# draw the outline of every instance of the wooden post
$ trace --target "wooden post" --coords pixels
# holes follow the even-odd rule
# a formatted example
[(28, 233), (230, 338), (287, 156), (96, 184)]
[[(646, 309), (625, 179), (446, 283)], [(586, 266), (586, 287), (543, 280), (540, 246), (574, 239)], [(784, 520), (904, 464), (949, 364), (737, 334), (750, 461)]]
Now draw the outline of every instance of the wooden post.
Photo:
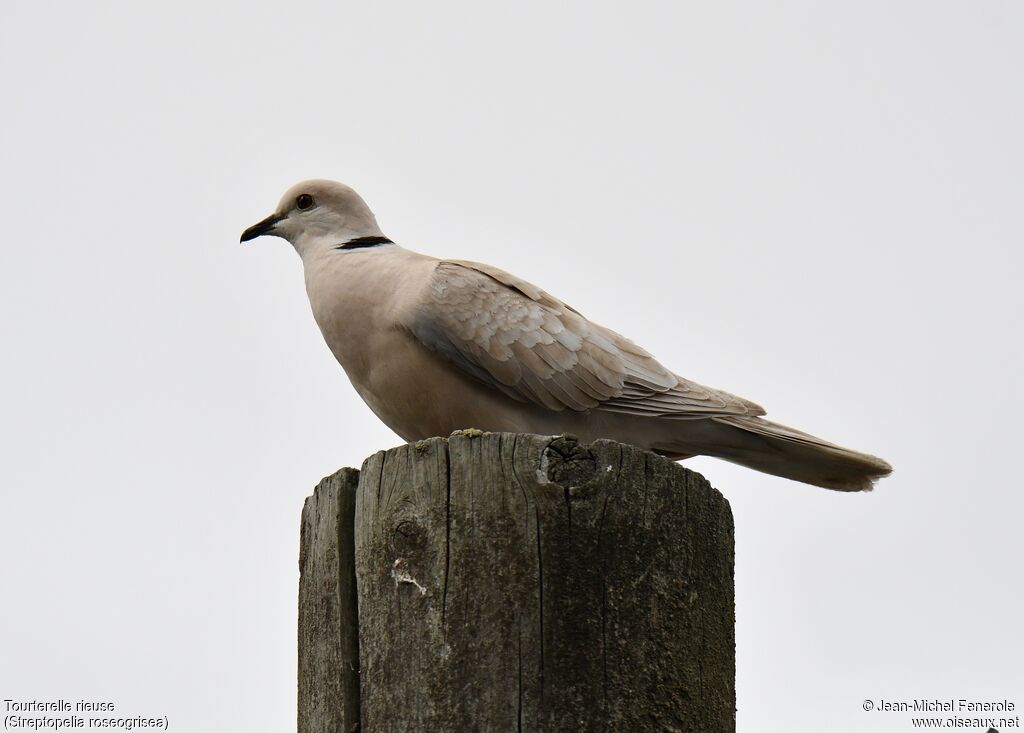
[(312, 495), (306, 499), (302, 514), (300, 541), (300, 572), (298, 638), (298, 733), (354, 733), (359, 730), (359, 668), (356, 582), (354, 556), (354, 525), (355, 503), (359, 472), (350, 468), (345, 468), (321, 481)]
[[(358, 590), (359, 699), (340, 702), (357, 710), (316, 724), (301, 706), (326, 707), (308, 686), (318, 684), (332, 690), (348, 682), (341, 658), (353, 658), (351, 651), (325, 652), (324, 647), (337, 644), (336, 623), (305, 627), (324, 634), (300, 633), (300, 733), (343, 731), (333, 721), (362, 719), (362, 731), (735, 731), (733, 549), (733, 522), (727, 501), (700, 476), (654, 454), (607, 440), (584, 446), (571, 437), (472, 433), (416, 443), (376, 454), (364, 462), (355, 494), (354, 564)], [(311, 555), (332, 555), (308, 543), (345, 536), (332, 530), (315, 536), (305, 531), (300, 604), (317, 605), (317, 593), (339, 598), (342, 591), (306, 577)], [(344, 581), (352, 573), (342, 567), (335, 576)], [(303, 665), (303, 659), (327, 660), (323, 665)], [(318, 669), (303, 683), (301, 670)], [(312, 512), (307, 500), (303, 527)]]

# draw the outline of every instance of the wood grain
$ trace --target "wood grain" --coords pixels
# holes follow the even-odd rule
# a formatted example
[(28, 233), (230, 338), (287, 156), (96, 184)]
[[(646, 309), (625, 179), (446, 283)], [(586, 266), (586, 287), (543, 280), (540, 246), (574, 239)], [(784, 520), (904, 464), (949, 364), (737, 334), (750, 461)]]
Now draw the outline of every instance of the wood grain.
[(511, 434), (482, 434), (430, 440), (375, 454), (363, 464), (355, 509), (355, 559), (359, 598), (360, 705), (363, 731), (599, 731), (731, 731), (735, 729), (733, 550), (733, 524), (728, 502), (700, 476), (654, 454), (607, 440), (584, 446), (573, 439)]
[(358, 471), (347, 467), (324, 479), (306, 500), (302, 514), (300, 540), (300, 568), (298, 634), (298, 704), (297, 729), (299, 733), (353, 733), (359, 729), (359, 663), (353, 530)]

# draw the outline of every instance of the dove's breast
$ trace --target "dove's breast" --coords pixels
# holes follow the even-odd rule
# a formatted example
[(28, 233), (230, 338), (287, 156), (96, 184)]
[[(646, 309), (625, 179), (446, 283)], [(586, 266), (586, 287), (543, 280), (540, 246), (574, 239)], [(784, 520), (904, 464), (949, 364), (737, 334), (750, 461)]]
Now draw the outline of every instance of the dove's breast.
[(535, 410), (481, 384), (427, 349), (405, 327), (438, 261), (391, 245), (378, 251), (328, 254), (304, 264), (307, 290), (313, 314), (327, 344), (363, 400), (384, 423), (406, 440), (417, 440), (466, 428), (518, 431), (536, 427)]

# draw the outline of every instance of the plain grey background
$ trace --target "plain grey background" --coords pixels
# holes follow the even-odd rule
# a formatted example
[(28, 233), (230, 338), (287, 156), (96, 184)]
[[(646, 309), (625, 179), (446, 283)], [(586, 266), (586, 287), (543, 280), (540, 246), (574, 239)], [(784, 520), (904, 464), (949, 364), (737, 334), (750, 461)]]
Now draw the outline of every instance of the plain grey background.
[(0, 270), (2, 503), (0, 527), (0, 698), (106, 698), (123, 713), (166, 714), (177, 731), (283, 731), (294, 725), (298, 518), (302, 502), (320, 477), (399, 441), (361, 403), (325, 347), (308, 310), (298, 257), (282, 239), (238, 245), (240, 230), (270, 213), (286, 187), (309, 176), (342, 179), (364, 194), (388, 236), (415, 250), (493, 263), (539, 284), (598, 321), (630, 336), (682, 375), (759, 401), (774, 419), (889, 459), (897, 471), (870, 495), (839, 495), (704, 459), (689, 461), (731, 499), (737, 527), (738, 722), (742, 731), (909, 731), (909, 715), (863, 712), (862, 700), (967, 697), (1024, 702), (1020, 446), (1024, 119), (1024, 9), (1011, 1), (806, 2), (525, 3), (8, 3), (0, 30), (2, 231)]

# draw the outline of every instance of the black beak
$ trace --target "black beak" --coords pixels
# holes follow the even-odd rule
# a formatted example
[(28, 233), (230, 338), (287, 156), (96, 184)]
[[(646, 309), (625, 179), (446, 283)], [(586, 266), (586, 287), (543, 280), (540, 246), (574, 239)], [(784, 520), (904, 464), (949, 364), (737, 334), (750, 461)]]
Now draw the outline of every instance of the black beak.
[(245, 230), (240, 237), (240, 242), (246, 242), (262, 235), (271, 234), (274, 227), (277, 223), (286, 217), (283, 215), (274, 214)]

